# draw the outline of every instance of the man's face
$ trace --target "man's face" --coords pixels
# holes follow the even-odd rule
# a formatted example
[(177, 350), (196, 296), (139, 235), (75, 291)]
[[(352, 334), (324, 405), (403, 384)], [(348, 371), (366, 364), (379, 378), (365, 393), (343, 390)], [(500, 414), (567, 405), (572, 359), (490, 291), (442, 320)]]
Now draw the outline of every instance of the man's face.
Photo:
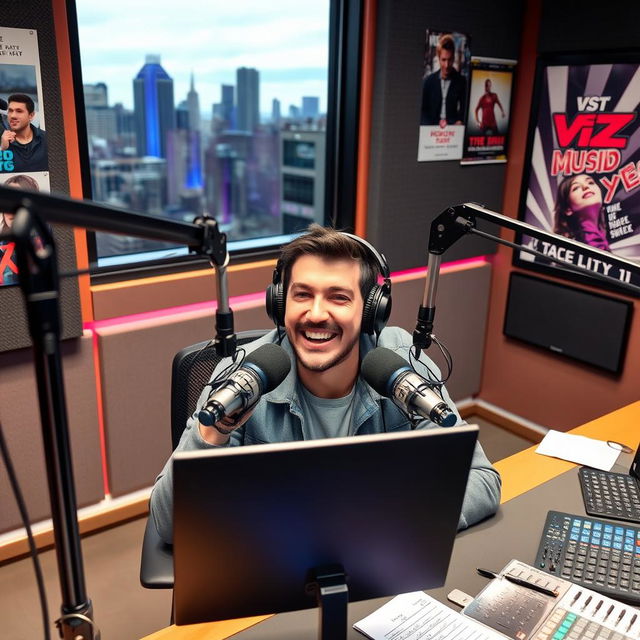
[(453, 52), (443, 48), (440, 52), (438, 57), (440, 68), (441, 77), (445, 79), (449, 76), (450, 72), (453, 67), (453, 62), (454, 56)]
[(26, 129), (34, 118), (35, 112), (29, 113), (26, 104), (18, 102), (9, 102), (8, 107), (7, 114), (9, 126), (12, 131), (17, 133)]
[(285, 327), (299, 364), (307, 370), (319, 372), (325, 371), (345, 361), (352, 362), (357, 367), (359, 352), (358, 346), (363, 308), (363, 301), (359, 286), (360, 266), (356, 261), (344, 259), (328, 261), (314, 255), (302, 255), (293, 265), (286, 298)]

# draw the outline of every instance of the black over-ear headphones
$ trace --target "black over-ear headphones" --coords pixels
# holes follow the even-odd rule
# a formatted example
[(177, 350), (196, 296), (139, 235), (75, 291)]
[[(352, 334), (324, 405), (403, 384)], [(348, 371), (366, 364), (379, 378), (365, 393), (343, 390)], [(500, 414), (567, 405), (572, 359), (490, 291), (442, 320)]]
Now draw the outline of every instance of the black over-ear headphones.
[[(344, 232), (339, 232), (357, 242), (374, 257), (384, 281), (381, 285), (376, 283), (365, 297), (364, 302), (361, 331), (368, 334), (379, 334), (387, 323), (392, 307), (390, 274), (388, 265), (384, 255), (380, 253), (370, 244), (358, 236)], [(283, 282), (283, 265), (282, 260), (278, 260), (273, 276), (272, 284), (267, 287), (266, 294), (266, 310), (269, 317), (277, 326), (284, 326), (285, 320), (285, 303), (286, 295)]]

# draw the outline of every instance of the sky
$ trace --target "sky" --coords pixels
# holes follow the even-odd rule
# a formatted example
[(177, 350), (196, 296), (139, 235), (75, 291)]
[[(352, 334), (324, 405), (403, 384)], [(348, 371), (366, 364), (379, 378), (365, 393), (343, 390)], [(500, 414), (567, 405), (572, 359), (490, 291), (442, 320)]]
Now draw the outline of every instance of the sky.
[(236, 68), (243, 66), (256, 68), (260, 73), (260, 112), (270, 115), (273, 97), (281, 100), (281, 112), (286, 116), (290, 104), (301, 106), (303, 96), (319, 96), (321, 113), (326, 110), (329, 0), (193, 0), (181, 3), (174, 0), (76, 0), (78, 19), (83, 83), (103, 82), (108, 85), (110, 106), (121, 101), (127, 108), (133, 108), (132, 80), (143, 65), (147, 54), (160, 54), (162, 66), (174, 80), (174, 97), (176, 105), (186, 98), (193, 71), (202, 113), (210, 117), (212, 103), (221, 102), (221, 84), (236, 84)]

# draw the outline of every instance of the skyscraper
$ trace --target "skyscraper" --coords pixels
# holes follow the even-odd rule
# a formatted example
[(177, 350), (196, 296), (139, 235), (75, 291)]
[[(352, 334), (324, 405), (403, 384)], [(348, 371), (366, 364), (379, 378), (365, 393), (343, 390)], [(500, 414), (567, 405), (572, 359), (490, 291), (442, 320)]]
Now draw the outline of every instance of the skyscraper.
[(241, 67), (236, 70), (237, 80), (236, 84), (237, 90), (237, 130), (253, 132), (260, 123), (259, 112), (259, 73), (256, 69), (252, 68)]
[(106, 84), (102, 83), (84, 84), (83, 89), (84, 96), (87, 128), (87, 132), (90, 142), (95, 138), (110, 141), (116, 137), (117, 131), (116, 112), (108, 106), (108, 92)]
[(167, 132), (175, 128), (175, 118), (173, 80), (161, 66), (159, 55), (147, 55), (143, 66), (133, 81), (137, 145), (137, 153), (141, 156), (166, 157), (166, 142)]
[(314, 119), (318, 117), (319, 113), (319, 97), (302, 97), (302, 118), (310, 118)]
[(233, 85), (227, 85), (223, 84), (221, 88), (221, 95), (222, 117), (227, 123), (227, 128), (234, 129), (236, 125), (234, 114), (234, 95), (235, 89)]
[(201, 119), (199, 101), (199, 96), (195, 88), (193, 71), (191, 74), (191, 80), (190, 89), (187, 95), (187, 106), (189, 114), (189, 130), (200, 132), (201, 124)]
[(275, 124), (279, 124), (281, 119), (281, 104), (279, 99), (275, 98), (272, 101), (272, 122)]

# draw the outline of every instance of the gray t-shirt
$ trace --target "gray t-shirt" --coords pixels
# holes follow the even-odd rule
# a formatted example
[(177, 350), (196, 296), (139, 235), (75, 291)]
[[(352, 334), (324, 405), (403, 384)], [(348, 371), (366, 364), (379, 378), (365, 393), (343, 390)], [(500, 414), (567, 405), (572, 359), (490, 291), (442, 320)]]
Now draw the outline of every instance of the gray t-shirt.
[(302, 384), (298, 384), (300, 401), (303, 405), (305, 419), (303, 428), (306, 439), (316, 439), (348, 436), (354, 433), (352, 417), (355, 385), (347, 396), (333, 399), (319, 398), (309, 392)]

